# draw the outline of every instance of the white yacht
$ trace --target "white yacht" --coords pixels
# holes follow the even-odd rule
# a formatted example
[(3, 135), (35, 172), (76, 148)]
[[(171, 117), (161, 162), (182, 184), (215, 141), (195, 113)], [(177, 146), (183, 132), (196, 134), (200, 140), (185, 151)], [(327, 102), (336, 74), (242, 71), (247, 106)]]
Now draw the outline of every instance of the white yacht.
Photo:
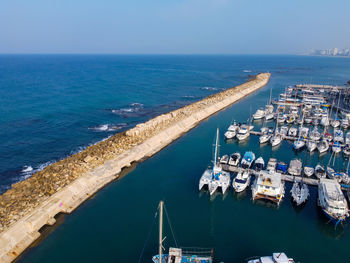
[(301, 161), (297, 159), (293, 159), (292, 161), (291, 159), (288, 169), (288, 173), (294, 176), (300, 176), (302, 171), (302, 163)]
[(318, 141), (321, 139), (321, 134), (317, 129), (317, 127), (313, 127), (315, 128), (311, 131), (309, 136), (311, 140)]
[(242, 170), (244, 171), (239, 171), (236, 177), (233, 179), (232, 186), (236, 192), (241, 192), (243, 191), (249, 186), (251, 178), (250, 172), (247, 170)]
[(334, 132), (333, 141), (343, 143), (344, 141), (344, 136), (343, 131), (342, 131), (339, 129), (335, 129)]
[(339, 119), (337, 118), (332, 120), (331, 119), (330, 125), (335, 128), (339, 127), (340, 125), (341, 124)]
[(279, 132), (277, 127), (276, 126), (275, 132), (270, 139), (270, 142), (273, 147), (278, 145), (282, 142), (283, 138), (281, 134)]
[(262, 133), (259, 138), (259, 143), (262, 144), (267, 142), (271, 139), (272, 135), (272, 134), (269, 130), (267, 131)]
[(299, 137), (298, 139), (294, 141), (293, 145), (293, 149), (296, 150), (302, 150), (300, 149), (304, 148), (305, 144), (305, 141), (301, 138)]
[(300, 205), (304, 203), (308, 199), (309, 195), (309, 189), (307, 185), (302, 181), (296, 182), (296, 180), (293, 184), (293, 186), (290, 192), (293, 200), (296, 204), (296, 205)]
[(224, 135), (226, 139), (233, 139), (236, 135), (239, 129), (239, 123), (238, 125), (235, 121), (234, 123), (230, 125), (228, 129), (225, 133)]
[(266, 171), (260, 171), (258, 175), (257, 175), (251, 188), (252, 190), (252, 194), (253, 200), (260, 199), (264, 199), (269, 200), (278, 204), (279, 205), (283, 198), (285, 193), (284, 184), (280, 173), (273, 173)]
[(329, 126), (329, 118), (327, 114), (326, 116), (322, 116), (320, 123), (321, 125), (327, 127), (325, 126)]
[(294, 127), (291, 127), (288, 132), (288, 136), (295, 137), (296, 137), (298, 133), (298, 129)]
[(341, 144), (337, 141), (335, 141), (332, 146), (332, 151), (335, 153), (340, 153), (342, 148), (341, 149)]
[(261, 157), (259, 157), (255, 162), (255, 170), (260, 171), (264, 169), (265, 163), (263, 158)]
[(270, 158), (268, 162), (267, 167), (266, 166), (267, 171), (271, 172), (275, 172), (276, 171), (277, 161), (275, 158)]
[(341, 126), (343, 129), (347, 129), (349, 126), (349, 119), (347, 118), (343, 118), (341, 122)]
[(257, 110), (253, 115), (253, 119), (255, 120), (262, 119), (265, 115), (265, 110), (261, 108)]
[(232, 154), (230, 157), (228, 164), (232, 166), (238, 166), (239, 162), (240, 162), (241, 156), (239, 152), (235, 152), (237, 153)]
[(229, 160), (229, 156), (227, 155), (223, 155), (220, 159), (220, 164), (224, 164), (223, 165), (227, 164)]
[(340, 184), (336, 180), (325, 179), (321, 178), (319, 182), (318, 187), (318, 203), (321, 207), (325, 215), (335, 223), (343, 221), (349, 216), (348, 209), (348, 205), (346, 200), (341, 190)]
[(345, 144), (350, 145), (350, 132), (347, 132), (345, 138)]
[(307, 141), (306, 146), (308, 150), (310, 153), (314, 151), (317, 147), (317, 142), (312, 140), (308, 140), (310, 141)]
[(217, 164), (218, 159), (218, 155), (219, 135), (219, 129), (217, 129), (215, 148), (214, 154), (213, 167), (214, 168), (209, 168), (205, 170), (205, 171), (201, 177), (199, 183), (199, 190), (200, 190), (205, 186), (207, 186), (211, 195), (212, 195), (216, 192), (218, 188), (221, 188), (223, 194), (224, 193), (226, 192), (230, 185), (230, 174), (227, 172), (222, 170), (222, 169), (218, 163)]
[(282, 126), (280, 129), (280, 133), (283, 137), (287, 136), (289, 128), (287, 127), (289, 126)]
[(306, 138), (308, 137), (309, 129), (310, 128), (304, 127), (301, 126), (299, 130), (299, 137)]
[(253, 162), (254, 162), (255, 158), (255, 154), (253, 152), (249, 151), (245, 153), (241, 161), (241, 164), (242, 168), (246, 169), (251, 167)]
[(250, 134), (250, 127), (248, 125), (244, 124), (242, 124), (236, 136), (239, 141), (244, 140), (248, 138)]
[(317, 146), (317, 148), (320, 153), (324, 153), (328, 151), (329, 147), (329, 142), (325, 139), (323, 139)]
[(288, 258), (286, 254), (282, 252), (280, 253), (273, 253), (273, 255), (271, 256), (267, 256), (250, 259), (247, 263), (295, 263), (295, 262), (292, 258)]

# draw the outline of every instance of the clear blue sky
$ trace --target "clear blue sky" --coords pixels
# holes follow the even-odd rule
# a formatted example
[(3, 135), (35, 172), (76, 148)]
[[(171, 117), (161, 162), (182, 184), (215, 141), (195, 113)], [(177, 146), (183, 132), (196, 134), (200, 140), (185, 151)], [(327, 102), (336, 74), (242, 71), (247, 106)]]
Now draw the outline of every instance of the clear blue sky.
[(0, 53), (85, 53), (178, 54), (249, 54), (298, 53), (307, 52), (312, 48), (350, 47), (350, 0), (211, 0), (56, 0), (0, 0)]

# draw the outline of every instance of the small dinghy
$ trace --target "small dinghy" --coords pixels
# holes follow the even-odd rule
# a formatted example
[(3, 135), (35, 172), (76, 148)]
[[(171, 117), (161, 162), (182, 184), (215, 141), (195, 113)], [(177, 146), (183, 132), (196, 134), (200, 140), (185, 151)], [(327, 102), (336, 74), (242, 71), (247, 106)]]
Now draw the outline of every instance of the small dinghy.
[(255, 158), (255, 154), (253, 152), (249, 151), (245, 153), (242, 159), (241, 164), (242, 168), (246, 169), (251, 167), (253, 162), (254, 162)]
[(307, 177), (311, 177), (314, 173), (315, 170), (314, 169), (312, 166), (305, 166), (304, 169), (304, 173)]
[(265, 163), (263, 158), (261, 157), (259, 157), (255, 162), (255, 169), (256, 171), (260, 171), (264, 169)]
[(232, 183), (232, 186), (236, 192), (241, 192), (243, 191), (249, 186), (250, 182), (251, 176), (248, 170), (244, 170), (243, 173), (241, 170), (234, 179)]
[(326, 172), (324, 168), (319, 164), (317, 164), (315, 168), (315, 174), (318, 179), (325, 178), (326, 178)]
[(298, 159), (294, 159), (290, 161), (290, 164), (288, 169), (288, 173), (295, 176), (300, 176), (302, 171), (302, 162)]
[(230, 157), (228, 164), (232, 166), (238, 166), (239, 162), (240, 162), (241, 156), (239, 152), (235, 152), (237, 153), (232, 154)]
[(220, 159), (220, 164), (227, 164), (229, 160), (229, 156), (227, 155), (223, 155)]
[(291, 192), (290, 191), (293, 200), (298, 206), (304, 203), (308, 199), (309, 195), (309, 190), (307, 184), (306, 184), (302, 181), (298, 182), (294, 182), (292, 187)]

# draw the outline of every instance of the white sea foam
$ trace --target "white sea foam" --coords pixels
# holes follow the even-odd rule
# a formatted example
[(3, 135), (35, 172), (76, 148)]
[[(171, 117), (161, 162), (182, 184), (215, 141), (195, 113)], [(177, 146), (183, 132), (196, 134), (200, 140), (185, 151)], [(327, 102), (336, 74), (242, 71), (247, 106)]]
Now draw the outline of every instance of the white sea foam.
[(202, 90), (206, 90), (215, 91), (219, 89), (215, 87), (211, 87), (205, 86), (207, 87), (201, 87)]
[(24, 173), (31, 173), (33, 171), (33, 167), (31, 166), (24, 166), (21, 172)]
[(250, 70), (243, 70), (243, 72), (249, 73), (253, 71)]
[(135, 102), (136, 103), (131, 103), (130, 106), (134, 107), (138, 107), (139, 108), (144, 106), (144, 104)]

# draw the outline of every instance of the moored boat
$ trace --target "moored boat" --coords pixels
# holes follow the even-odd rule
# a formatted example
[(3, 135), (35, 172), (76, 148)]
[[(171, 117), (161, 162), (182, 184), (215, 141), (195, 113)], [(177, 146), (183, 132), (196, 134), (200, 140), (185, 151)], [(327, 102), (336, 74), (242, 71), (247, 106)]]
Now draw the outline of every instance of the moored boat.
[(274, 158), (270, 158), (267, 165), (267, 171), (271, 172), (275, 172), (276, 170), (277, 160)]
[(239, 171), (236, 177), (233, 179), (232, 186), (236, 192), (241, 192), (243, 191), (249, 186), (251, 177), (249, 170), (242, 170), (244, 171)]
[(265, 110), (261, 108), (257, 110), (253, 115), (253, 119), (255, 120), (262, 119), (265, 115)]
[(259, 157), (255, 162), (255, 169), (256, 171), (260, 171), (264, 169), (265, 163), (263, 158), (261, 157)]
[(238, 166), (239, 162), (240, 162), (241, 156), (239, 152), (235, 152), (237, 153), (232, 154), (230, 157), (228, 164), (232, 166)]
[(295, 181), (290, 192), (292, 197), (292, 200), (297, 204), (295, 205), (300, 205), (306, 202), (309, 196), (309, 189), (307, 185), (302, 181), (298, 181), (300, 182)]
[(328, 151), (329, 147), (329, 142), (327, 140), (323, 139), (317, 146), (317, 148), (319, 152), (320, 153), (324, 153)]
[(233, 139), (236, 135), (239, 129), (239, 124), (238, 124), (235, 122), (233, 122), (229, 127), (227, 131), (226, 131), (224, 135), (226, 139)]
[(288, 173), (294, 176), (300, 176), (302, 171), (302, 162), (298, 159), (293, 159), (292, 161), (291, 159), (288, 169)]
[(326, 172), (323, 166), (319, 164), (317, 164), (315, 168), (315, 174), (318, 179), (323, 178), (327, 177), (326, 176)]
[(246, 169), (251, 167), (253, 162), (254, 162), (255, 158), (255, 154), (253, 152), (249, 151), (245, 153), (242, 159), (241, 164), (242, 168)]
[(317, 147), (317, 145), (316, 141), (310, 140), (308, 142), (307, 140), (306, 146), (309, 152), (313, 152)]
[(285, 174), (287, 173), (287, 164), (285, 162), (281, 161), (279, 161), (276, 166), (276, 170), (278, 173)]
[(311, 177), (314, 173), (315, 169), (311, 166), (304, 166), (304, 173), (307, 177)]
[(249, 259), (247, 263), (295, 263), (295, 262), (292, 258), (288, 258), (286, 254), (282, 252), (280, 253), (273, 253), (273, 255), (272, 256), (268, 256), (260, 257)]

